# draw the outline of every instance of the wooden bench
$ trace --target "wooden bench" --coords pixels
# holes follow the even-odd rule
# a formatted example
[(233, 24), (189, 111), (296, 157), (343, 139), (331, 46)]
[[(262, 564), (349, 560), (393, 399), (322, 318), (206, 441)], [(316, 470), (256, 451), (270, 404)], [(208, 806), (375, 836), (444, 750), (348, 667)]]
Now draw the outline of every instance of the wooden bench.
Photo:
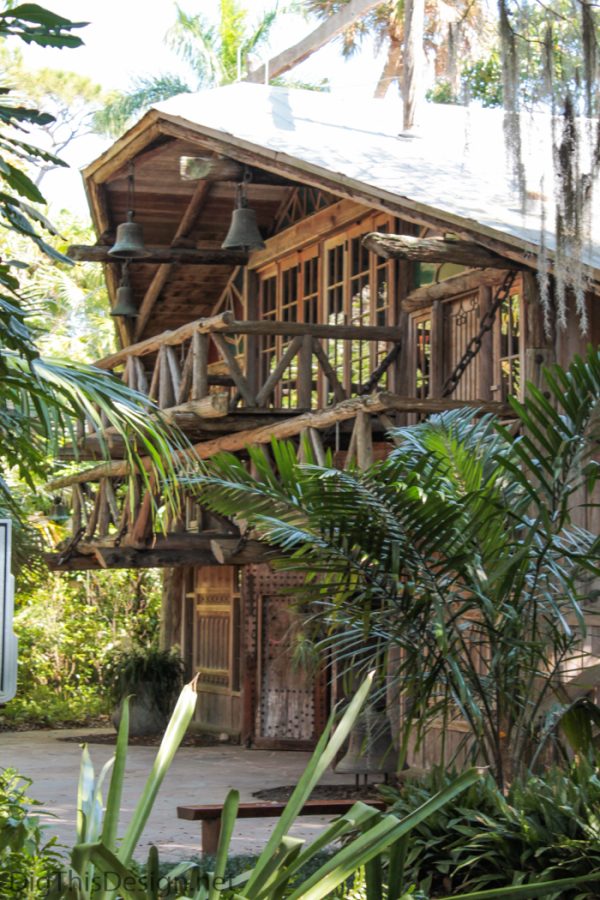
[[(221, 828), (221, 816), (224, 804), (210, 804), (199, 806), (177, 806), (177, 812), (178, 818), (202, 823), (201, 831), (202, 853), (216, 854)], [(357, 800), (330, 800), (308, 800), (298, 814), (302, 816), (315, 815), (339, 815), (348, 811)], [(237, 819), (279, 817), (288, 804), (277, 802), (251, 802), (239, 804)], [(380, 800), (366, 800), (368, 804), (379, 810), (385, 809), (385, 803)]]

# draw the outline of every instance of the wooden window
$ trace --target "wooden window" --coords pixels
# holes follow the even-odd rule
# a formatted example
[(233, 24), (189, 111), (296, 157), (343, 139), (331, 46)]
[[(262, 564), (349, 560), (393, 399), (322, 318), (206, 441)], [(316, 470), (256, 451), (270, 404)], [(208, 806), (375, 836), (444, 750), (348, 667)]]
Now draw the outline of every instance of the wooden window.
[(424, 399), (428, 397), (430, 393), (431, 359), (431, 347), (432, 325), (431, 317), (427, 315), (414, 320), (415, 369), (415, 396), (419, 399)]
[(503, 305), (498, 314), (494, 336), (495, 340), (495, 358), (497, 362), (497, 382), (494, 388), (496, 390), (495, 399), (506, 400), (509, 395), (519, 396), (521, 392), (523, 367), (522, 362), (523, 349), (522, 344), (522, 310), (520, 293), (514, 292)]
[[(387, 216), (371, 216), (352, 228), (325, 241), (294, 252), (259, 273), (261, 306), (261, 318), (283, 322), (318, 323), (333, 325), (351, 324), (356, 326), (387, 325), (393, 321), (392, 295), (392, 273), (394, 264), (371, 253), (362, 246), (362, 239), (367, 232), (374, 230), (390, 230), (391, 219)], [(337, 379), (349, 394), (355, 393), (368, 381), (371, 374), (388, 353), (391, 345), (386, 342), (329, 340), (320, 340)], [(296, 385), (299, 361), (295, 357), (273, 394), (273, 404), (293, 409), (298, 403)], [(261, 341), (261, 384), (276, 366), (289, 341), (285, 336), (279, 336)], [(335, 403), (335, 393), (312, 356), (312, 405)], [(389, 386), (386, 372), (378, 383), (380, 387)]]
[[(280, 320), (284, 322), (298, 322), (298, 307), (300, 266), (296, 264), (289, 264), (284, 268), (282, 264), (280, 275), (280, 300), (279, 304)], [(276, 390), (276, 404), (283, 408), (297, 408), (297, 397), (296, 384), (298, 373), (298, 357), (296, 356), (284, 372)], [(289, 337), (279, 336), (278, 343), (278, 358), (285, 352), (289, 344)]]

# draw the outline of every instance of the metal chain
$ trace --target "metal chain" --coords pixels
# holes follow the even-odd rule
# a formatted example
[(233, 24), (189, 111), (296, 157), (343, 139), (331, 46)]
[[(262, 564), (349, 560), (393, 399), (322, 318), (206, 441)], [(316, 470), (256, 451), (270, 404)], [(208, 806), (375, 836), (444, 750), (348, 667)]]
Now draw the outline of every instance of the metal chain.
[(478, 354), (481, 349), (484, 335), (491, 330), (498, 310), (508, 297), (517, 274), (515, 270), (506, 273), (503, 283), (499, 287), (490, 306), (481, 319), (479, 332), (470, 340), (462, 357), (446, 380), (442, 390), (442, 397), (448, 397), (453, 393), (470, 363)]

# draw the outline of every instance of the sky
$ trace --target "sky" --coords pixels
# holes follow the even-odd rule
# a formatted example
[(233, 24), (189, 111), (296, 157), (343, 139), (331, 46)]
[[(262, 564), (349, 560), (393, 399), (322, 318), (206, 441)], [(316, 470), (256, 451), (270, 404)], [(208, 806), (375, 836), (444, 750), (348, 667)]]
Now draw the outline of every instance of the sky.
[[(32, 69), (46, 67), (71, 70), (90, 77), (108, 89), (126, 90), (136, 76), (169, 72), (186, 75), (185, 68), (165, 44), (164, 38), (175, 17), (174, 0), (46, 0), (46, 7), (74, 21), (90, 23), (78, 32), (84, 41), (82, 48), (56, 50), (20, 45), (27, 66)], [(372, 96), (383, 61), (376, 58), (371, 42), (366, 44), (364, 50), (347, 63), (341, 59), (339, 43), (332, 43), (290, 73), (290, 77), (308, 81), (319, 81), (326, 76), (335, 90), (350, 98), (358, 94)], [(87, 208), (79, 173), (73, 170), (49, 175), (40, 186), (54, 209), (66, 206), (84, 216)], [(264, 52), (264, 57), (272, 56), (301, 39), (319, 24), (315, 19), (308, 21), (298, 15), (284, 14), (276, 26), (269, 46)], [(111, 141), (93, 137), (78, 141), (62, 155), (76, 171), (98, 156)], [(187, 13), (202, 12), (207, 18), (218, 19), (218, 0), (181, 0), (180, 4)], [(245, 0), (249, 24), (258, 21), (262, 12), (274, 5), (264, 0)], [(259, 65), (265, 59), (257, 59)]]

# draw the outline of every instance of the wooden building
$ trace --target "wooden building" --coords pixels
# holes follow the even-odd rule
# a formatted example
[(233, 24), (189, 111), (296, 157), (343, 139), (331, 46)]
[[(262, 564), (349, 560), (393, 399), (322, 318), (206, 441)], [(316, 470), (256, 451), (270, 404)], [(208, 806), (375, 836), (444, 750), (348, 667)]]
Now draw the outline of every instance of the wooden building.
[[(83, 172), (99, 243), (71, 249), (73, 258), (103, 263), (112, 303), (125, 265), (108, 254), (118, 225), (132, 208), (150, 255), (127, 264), (139, 316), (117, 320), (121, 350), (96, 364), (118, 373), (130, 385), (148, 394), (185, 431), (204, 460), (223, 449), (242, 453), (250, 443), (268, 443), (272, 435), (310, 442), (318, 459), (331, 447), (337, 466), (364, 465), (388, 452), (387, 429), (427, 414), (467, 403), (503, 414), (508, 394), (522, 392), (525, 380), (539, 381), (541, 365), (556, 360), (564, 364), (589, 341), (600, 342), (600, 253), (588, 258), (590, 333), (582, 338), (574, 315), (567, 330), (545, 335), (535, 276), (540, 230), (540, 208), (523, 215), (505, 182), (500, 112), (435, 107), (435, 124), (416, 135), (402, 135), (392, 107), (381, 101), (340, 103), (330, 95), (243, 83), (195, 95), (183, 95), (155, 108)], [(166, 640), (180, 646), (190, 671), (200, 672), (199, 720), (207, 728), (228, 732), (256, 746), (310, 747), (323, 725), (331, 702), (327, 679), (290, 665), (295, 625), (285, 590), (290, 581), (268, 567), (263, 546), (245, 539), (237, 524), (211, 515), (191, 499), (166, 534), (153, 533), (151, 503), (140, 486), (134, 503), (125, 490), (127, 468), (118, 439), (110, 438), (113, 461), (58, 480), (53, 486), (72, 498), (73, 537), (52, 556), (58, 570), (98, 567), (164, 567)], [(241, 183), (265, 241), (265, 248), (248, 253), (221, 249)], [(97, 438), (82, 426), (79, 444), (84, 460), (97, 457)]]

